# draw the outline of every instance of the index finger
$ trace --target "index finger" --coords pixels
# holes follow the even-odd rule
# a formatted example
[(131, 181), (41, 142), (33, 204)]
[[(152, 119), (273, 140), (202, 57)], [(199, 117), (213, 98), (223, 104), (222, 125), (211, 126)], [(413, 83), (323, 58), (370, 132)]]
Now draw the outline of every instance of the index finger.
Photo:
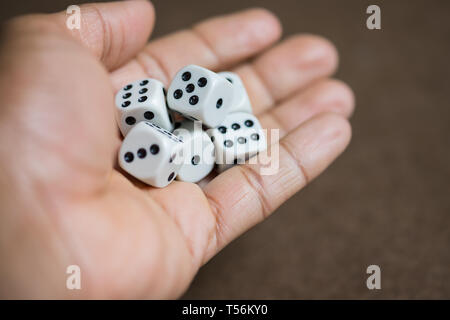
[(209, 69), (220, 70), (249, 58), (265, 49), (278, 39), (281, 34), (281, 27), (277, 18), (267, 10), (258, 8), (245, 10), (237, 13), (211, 18), (193, 26), (189, 29), (178, 31), (151, 42), (129, 63), (112, 73), (113, 86), (117, 89), (137, 78), (149, 77), (158, 79), (167, 84), (176, 72), (185, 65), (196, 64)]

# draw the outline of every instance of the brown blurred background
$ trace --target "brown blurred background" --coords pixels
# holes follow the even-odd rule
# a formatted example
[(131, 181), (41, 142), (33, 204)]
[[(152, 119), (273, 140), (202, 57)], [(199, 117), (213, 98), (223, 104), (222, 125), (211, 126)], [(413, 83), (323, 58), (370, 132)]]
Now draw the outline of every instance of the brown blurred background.
[[(154, 0), (157, 18), (155, 37), (190, 25), (201, 19), (254, 6), (262, 6), (275, 12), (282, 21), (285, 36), (300, 32), (315, 33), (329, 38), (338, 48), (342, 60), (337, 77), (349, 83), (356, 93), (357, 109), (352, 119), (353, 139), (349, 148), (328, 171), (291, 199), (270, 218), (238, 239), (202, 268), (184, 298), (193, 299), (246, 299), (271, 298), (280, 299), (353, 298), (362, 299), (421, 298), (450, 298), (450, 62), (450, 1), (368, 1), (298, 0), (258, 1), (236, 0), (212, 1), (170, 1)], [(62, 10), (75, 1), (57, 0), (26, 1), (16, 0), (0, 2), (0, 20), (22, 13)], [(381, 7), (382, 29), (371, 31), (366, 28), (366, 7), (374, 3)], [(368, 290), (366, 286), (366, 267), (372, 264), (380, 265), (382, 290)]]

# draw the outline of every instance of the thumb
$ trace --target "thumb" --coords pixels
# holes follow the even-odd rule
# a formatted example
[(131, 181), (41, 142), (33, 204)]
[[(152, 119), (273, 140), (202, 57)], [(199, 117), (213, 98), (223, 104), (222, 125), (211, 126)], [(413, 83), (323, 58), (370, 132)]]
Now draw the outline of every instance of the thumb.
[[(136, 55), (139, 50), (143, 48), (153, 28), (155, 18), (153, 5), (148, 1), (136, 0), (128, 1), (104, 3), (97, 3), (82, 5), (77, 9), (42, 16), (43, 20), (47, 18), (53, 21), (62, 29), (75, 39), (85, 46), (96, 56), (100, 59), (109, 70), (117, 68)], [(73, 21), (79, 21), (79, 25), (71, 29), (67, 25)]]

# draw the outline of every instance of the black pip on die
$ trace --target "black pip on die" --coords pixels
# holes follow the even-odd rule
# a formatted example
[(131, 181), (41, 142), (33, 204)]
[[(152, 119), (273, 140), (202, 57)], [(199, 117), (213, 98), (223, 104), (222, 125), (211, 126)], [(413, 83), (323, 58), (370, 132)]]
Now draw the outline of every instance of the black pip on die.
[(149, 121), (169, 131), (173, 131), (173, 122), (171, 112), (167, 109), (166, 104), (164, 86), (160, 81), (153, 79), (143, 79), (129, 84), (122, 88), (117, 94), (115, 100), (117, 115), (117, 122), (122, 133), (125, 137), (129, 130), (137, 123), (141, 121)]
[(170, 132), (162, 128), (147, 121), (142, 121), (133, 127), (126, 136), (119, 151), (119, 163), (122, 169), (143, 182), (156, 187), (165, 187), (174, 180), (183, 162), (183, 144), (181, 140)]
[(226, 71), (224, 72), (219, 72), (218, 74), (224, 77), (232, 84), (233, 90), (233, 100), (230, 108), (229, 113), (241, 112), (252, 113), (252, 109), (250, 101), (247, 93), (243, 83), (240, 77), (235, 73)]
[(180, 70), (175, 76), (168, 89), (167, 98), (168, 105), (171, 109), (180, 113), (191, 120), (197, 120), (202, 121), (203, 125), (210, 127), (216, 127), (222, 122), (229, 111), (233, 98), (233, 89), (232, 84), (223, 77), (207, 69), (194, 65), (188, 65)]
[[(217, 170), (221, 172), (234, 165), (242, 163), (267, 148), (266, 137), (256, 117), (252, 115), (251, 103), (241, 78), (235, 73), (229, 71), (216, 73), (196, 65), (188, 65), (177, 73), (171, 83), (166, 94), (162, 83), (154, 79), (142, 79), (126, 85), (117, 93), (115, 101), (116, 106), (117, 122), (125, 138), (119, 152), (119, 164), (126, 172), (145, 183), (157, 187), (164, 187), (176, 179), (187, 182), (198, 182), (207, 176), (217, 163)], [(173, 112), (180, 114), (185, 118), (175, 125)]]
[(207, 130), (215, 146), (216, 156), (216, 163), (218, 167), (218, 171), (221, 172), (236, 164), (244, 163), (248, 159), (260, 152), (266, 150), (267, 146), (265, 135), (259, 122), (256, 117), (249, 113), (237, 112), (228, 115), (218, 128)]
[(178, 173), (177, 180), (188, 182), (198, 182), (204, 178), (213, 170), (215, 162), (215, 147), (207, 133), (203, 130), (200, 122), (194, 122), (186, 119), (172, 132), (183, 141), (184, 147), (183, 151), (184, 157), (184, 161), (182, 166)]

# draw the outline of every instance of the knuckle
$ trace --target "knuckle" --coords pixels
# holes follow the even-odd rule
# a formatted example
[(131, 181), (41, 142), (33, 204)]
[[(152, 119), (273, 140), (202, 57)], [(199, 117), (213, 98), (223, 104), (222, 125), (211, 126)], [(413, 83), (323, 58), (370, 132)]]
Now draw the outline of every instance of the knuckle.
[(350, 116), (353, 112), (355, 101), (353, 90), (344, 82), (340, 80), (334, 79), (327, 79), (320, 83), (319, 88), (319, 95), (323, 96), (326, 94), (329, 100), (331, 100), (335, 107), (338, 108), (338, 112), (346, 116)]
[(261, 221), (267, 218), (273, 210), (270, 205), (269, 197), (266, 192), (266, 187), (265, 189), (263, 178), (254, 170), (253, 166), (247, 165), (242, 165), (238, 167), (245, 180), (247, 184), (257, 197), (259, 201), (261, 214)]
[(305, 186), (309, 183), (311, 179), (310, 180), (309, 174), (307, 170), (303, 165), (301, 160), (299, 156), (298, 157), (293, 149), (293, 148), (287, 140), (284, 139), (280, 141), (280, 145), (295, 165), (299, 172), (298, 173), (299, 178), (301, 182), (301, 186)]
[[(91, 35), (95, 30), (95, 34), (99, 37), (96, 42), (103, 44), (98, 47), (102, 50), (98, 54), (102, 59), (107, 56), (111, 48), (111, 42), (110, 44), (111, 35), (111, 31), (110, 26), (101, 11), (96, 4), (89, 4), (84, 7), (85, 11), (81, 18), (82, 20), (81, 24), (91, 26), (88, 34), (81, 34), (82, 41), (86, 41)], [(84, 28), (81, 29), (84, 30)]]
[(338, 53), (336, 48), (333, 43), (329, 40), (323, 37), (317, 35), (307, 34), (293, 35), (288, 41), (292, 43), (294, 47), (298, 48), (299, 51), (303, 51), (306, 56), (314, 56), (314, 58), (318, 64), (323, 65), (326, 69), (334, 71), (337, 67), (338, 63)]
[(249, 10), (249, 12), (253, 15), (259, 19), (264, 20), (264, 25), (266, 26), (267, 30), (271, 31), (273, 38), (278, 38), (281, 36), (282, 32), (282, 26), (280, 20), (276, 15), (275, 13), (265, 8), (261, 7), (255, 7)]

